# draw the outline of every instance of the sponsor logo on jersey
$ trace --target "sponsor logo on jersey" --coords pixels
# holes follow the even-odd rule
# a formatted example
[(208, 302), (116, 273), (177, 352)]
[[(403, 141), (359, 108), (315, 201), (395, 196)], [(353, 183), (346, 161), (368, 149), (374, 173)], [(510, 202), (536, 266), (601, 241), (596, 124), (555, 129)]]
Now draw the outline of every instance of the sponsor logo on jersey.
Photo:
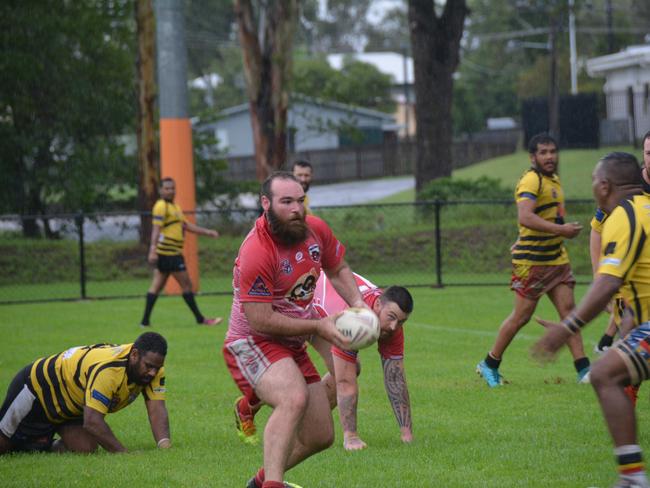
[(292, 286), (286, 296), (288, 300), (300, 306), (305, 307), (311, 303), (316, 287), (317, 280), (319, 275), (313, 267), (309, 272), (298, 278), (293, 287)]
[(552, 196), (555, 200), (558, 196), (557, 192), (555, 188), (552, 188), (552, 192), (551, 190)]
[(308, 250), (311, 260), (317, 263), (320, 262), (320, 255), (321, 255), (319, 246), (317, 243), (313, 244), (308, 247)]
[(614, 242), (609, 242), (605, 248), (604, 253), (605, 256), (609, 255), (614, 253), (616, 249), (616, 242), (612, 241)]
[(293, 269), (290, 263), (289, 259), (283, 259), (280, 264), (280, 265), (282, 272), (288, 275), (292, 273)]
[(258, 276), (249, 290), (247, 295), (254, 296), (271, 296), (271, 292), (269, 291), (262, 278)]
[(295, 255), (295, 259), (297, 263), (299, 263), (303, 261), (304, 257), (303, 253), (300, 251), (298, 251)]
[(110, 407), (111, 403), (111, 400), (103, 394), (97, 390), (93, 388), (91, 395), (93, 399), (97, 400), (103, 404), (107, 407)]

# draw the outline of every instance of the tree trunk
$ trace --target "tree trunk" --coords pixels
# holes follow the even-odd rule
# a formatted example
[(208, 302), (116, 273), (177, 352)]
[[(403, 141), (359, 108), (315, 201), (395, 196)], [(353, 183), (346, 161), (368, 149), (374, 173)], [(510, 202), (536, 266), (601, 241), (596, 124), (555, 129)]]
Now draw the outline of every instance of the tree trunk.
[(284, 165), (287, 153), (287, 120), (288, 98), (287, 85), (290, 80), (292, 69), (292, 49), (294, 32), (298, 14), (298, 0), (273, 0), (265, 3), (259, 7), (259, 19), (256, 23), (254, 8), (250, 0), (235, 0), (235, 12), (239, 28), (240, 43), (242, 47), (244, 68), (247, 85), (256, 161), (256, 178), (262, 182), (273, 170), (280, 169)]
[(453, 91), (453, 74), (458, 66), (460, 41), (462, 36), (465, 18), (468, 12), (465, 0), (447, 0), (440, 18), (436, 13), (433, 0), (409, 0), (409, 21), (414, 67), (416, 134), (416, 192), (420, 192), (426, 183), (437, 178), (451, 175), (452, 167), (452, 156), (453, 128), (451, 111)]
[[(136, 11), (137, 37), (138, 54), (136, 63), (138, 106), (137, 133), (138, 166), (139, 170), (138, 205), (140, 212), (147, 212), (151, 210), (157, 197), (158, 179), (159, 181), (155, 139), (154, 105), (156, 96), (154, 58), (155, 54), (155, 30), (152, 0), (139, 0), (135, 2)], [(140, 237), (140, 243), (148, 244), (151, 234), (151, 216), (145, 216), (141, 214)]]

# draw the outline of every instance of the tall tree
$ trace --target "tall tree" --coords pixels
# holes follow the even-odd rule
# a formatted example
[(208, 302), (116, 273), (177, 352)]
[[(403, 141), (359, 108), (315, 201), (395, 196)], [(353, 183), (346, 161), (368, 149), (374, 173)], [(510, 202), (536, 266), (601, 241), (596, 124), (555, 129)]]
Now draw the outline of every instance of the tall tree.
[(273, 170), (282, 167), (286, 159), (287, 139), (287, 119), (288, 99), (287, 84), (291, 77), (293, 36), (298, 15), (298, 0), (274, 0), (266, 2), (260, 1), (254, 8), (252, 0), (235, 0), (235, 12), (239, 28), (239, 36), (242, 49), (253, 133), (256, 163), (256, 176), (261, 182)]
[[(135, 166), (129, 163), (120, 140), (122, 135), (132, 130), (134, 117), (133, 100), (133, 58), (132, 6), (127, 0), (111, 2), (95, 1), (73, 2), (61, 0), (44, 0), (37, 2), (8, 0), (0, 3), (0, 149), (0, 172), (10, 177), (9, 198), (3, 198), (3, 210), (27, 216), (42, 215), (54, 210), (70, 211), (95, 209), (107, 203), (107, 196), (116, 185), (133, 183)], [(23, 217), (24, 235), (35, 236), (40, 233), (35, 218)], [(51, 235), (46, 222), (45, 231)]]
[(414, 62), (415, 93), (416, 97), (415, 111), (417, 128), (416, 141), (417, 152), (416, 163), (416, 192), (420, 191), (427, 182), (436, 178), (451, 175), (452, 167), (452, 145), (453, 123), (452, 119), (453, 75), (459, 63), (459, 52), (464, 23), (468, 11), (465, 0), (447, 0), (441, 14), (436, 13), (434, 0), (409, 0), (409, 16), (411, 43)]
[[(137, 79), (138, 105), (137, 138), (139, 178), (138, 193), (138, 207), (141, 212), (148, 211), (153, 207), (157, 196), (158, 178), (158, 171), (156, 145), (154, 104), (156, 95), (154, 58), (155, 54), (155, 33), (154, 16), (152, 0), (137, 0), (135, 4), (135, 10), (137, 30)], [(140, 240), (144, 244), (150, 239), (151, 231), (151, 217), (141, 213)]]

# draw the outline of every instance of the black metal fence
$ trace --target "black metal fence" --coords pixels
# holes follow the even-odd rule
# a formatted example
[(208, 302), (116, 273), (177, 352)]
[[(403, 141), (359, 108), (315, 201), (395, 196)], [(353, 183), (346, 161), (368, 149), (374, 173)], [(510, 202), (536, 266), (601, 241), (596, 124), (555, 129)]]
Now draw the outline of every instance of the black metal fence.
[[(314, 208), (315, 213), (327, 221), (346, 248), (346, 258), (354, 270), (380, 285), (400, 284), (406, 286), (507, 285), (510, 277), (510, 247), (517, 235), (516, 208), (512, 201), (474, 201), (454, 202), (433, 201), (418, 203)], [(59, 239), (28, 239), (21, 237), (21, 217), (3, 216), (0, 220), (0, 304), (35, 301), (139, 297), (145, 294), (151, 278), (151, 269), (146, 260), (148, 243), (140, 244), (138, 238), (141, 214), (115, 214), (52, 215), (47, 217), (51, 231), (58, 235)], [(196, 212), (198, 225), (219, 229), (220, 239), (199, 238), (200, 292), (206, 294), (230, 294), (233, 263), (239, 247), (257, 215), (257, 210), (241, 210)], [(567, 201), (569, 219), (582, 222), (584, 229), (577, 238), (567, 242), (573, 269), (581, 281), (589, 282), (591, 273), (588, 252), (589, 222), (593, 213), (593, 201)]]

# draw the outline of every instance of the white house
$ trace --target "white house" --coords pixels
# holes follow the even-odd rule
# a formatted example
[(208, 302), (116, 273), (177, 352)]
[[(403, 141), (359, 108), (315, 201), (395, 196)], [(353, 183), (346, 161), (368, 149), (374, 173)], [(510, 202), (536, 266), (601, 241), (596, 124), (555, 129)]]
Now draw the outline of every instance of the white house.
[(591, 77), (605, 77), (606, 81), (603, 88), (606, 97), (607, 109), (607, 119), (601, 127), (601, 142), (623, 142), (631, 141), (633, 137), (639, 138), (650, 129), (650, 45), (642, 45), (630, 46), (617, 53), (590, 59), (587, 62), (587, 71)]
[[(399, 127), (391, 114), (334, 102), (325, 101), (298, 95), (293, 95), (287, 114), (288, 134), (288, 148), (291, 153), (328, 149), (334, 149), (359, 144), (381, 144), (385, 138), (393, 136)], [(243, 104), (221, 111), (216, 121), (198, 125), (198, 130), (212, 130), (219, 141), (220, 149), (229, 157), (254, 156), (254, 145), (248, 104)]]

